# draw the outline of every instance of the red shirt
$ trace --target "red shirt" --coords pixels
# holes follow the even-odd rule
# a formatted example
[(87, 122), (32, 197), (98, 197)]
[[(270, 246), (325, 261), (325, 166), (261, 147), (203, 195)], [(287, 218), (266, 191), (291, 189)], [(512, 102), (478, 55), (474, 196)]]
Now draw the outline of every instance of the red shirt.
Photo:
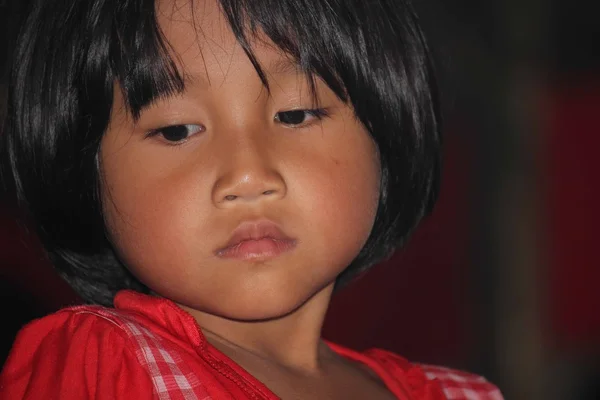
[[(19, 334), (0, 377), (0, 399), (107, 399), (183, 399), (190, 400), (251, 399), (272, 400), (279, 399), (267, 387), (222, 353), (208, 343), (193, 317), (168, 300), (144, 295), (130, 291), (124, 291), (115, 296), (115, 309), (93, 306), (82, 306), (69, 308), (28, 324)], [(375, 349), (360, 353), (332, 344), (328, 344), (340, 355), (365, 364), (373, 370), (396, 397), (403, 400), (428, 400), (461, 399), (498, 400), (502, 398), (497, 388), (480, 377), (439, 367), (417, 366), (394, 354)]]

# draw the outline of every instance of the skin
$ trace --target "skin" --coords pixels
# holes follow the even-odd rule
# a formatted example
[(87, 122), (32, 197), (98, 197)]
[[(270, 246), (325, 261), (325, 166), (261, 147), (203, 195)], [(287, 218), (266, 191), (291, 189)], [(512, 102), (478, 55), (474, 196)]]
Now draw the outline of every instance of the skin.
[[(286, 125), (276, 119), (281, 111), (315, 108), (306, 80), (280, 51), (263, 39), (253, 42), (254, 53), (267, 72), (271, 90), (269, 94), (231, 32), (216, 3), (211, 0), (177, 4), (171, 0), (157, 2), (159, 22), (187, 83), (184, 93), (156, 101), (134, 121), (117, 89), (110, 124), (101, 144), (100, 158), (106, 223), (115, 249), (131, 271), (158, 295), (173, 300), (196, 319), (211, 343), (284, 398), (387, 398), (391, 396), (371, 372), (334, 354), (319, 337), (336, 278), (352, 261), (366, 241), (373, 224), (378, 201), (380, 172), (376, 145), (350, 109), (321, 82), (317, 81), (318, 104), (330, 114), (321, 120), (308, 116), (300, 125)], [(272, 221), (297, 242), (293, 249), (276, 257), (254, 260), (224, 259), (215, 255), (241, 223), (266, 219)], [(173, 145), (158, 128), (193, 123), (192, 136)]]

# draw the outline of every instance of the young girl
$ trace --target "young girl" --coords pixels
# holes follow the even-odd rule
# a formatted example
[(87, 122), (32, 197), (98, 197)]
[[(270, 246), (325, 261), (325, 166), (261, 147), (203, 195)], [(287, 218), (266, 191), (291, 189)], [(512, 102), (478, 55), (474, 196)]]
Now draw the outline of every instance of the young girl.
[(34, 223), (55, 267), (90, 305), (70, 308), (29, 324), (21, 331), (0, 378), (1, 399), (501, 399), (498, 390), (482, 378), (434, 367), (419, 367), (381, 349), (359, 353), (322, 340), (319, 332), (333, 291), (389, 254), (404, 241), (433, 204), (439, 180), (440, 126), (429, 54), (410, 5), (404, 0), (40, 0), (34, 5), (21, 35), (12, 70), (7, 127), (2, 140), (9, 184)]

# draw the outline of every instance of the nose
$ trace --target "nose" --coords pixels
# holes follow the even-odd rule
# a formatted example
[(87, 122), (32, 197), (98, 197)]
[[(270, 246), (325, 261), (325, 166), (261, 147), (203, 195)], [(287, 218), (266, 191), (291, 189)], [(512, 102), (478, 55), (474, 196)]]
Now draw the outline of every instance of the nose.
[(284, 179), (268, 156), (264, 152), (258, 151), (252, 146), (245, 146), (244, 148), (231, 152), (229, 157), (223, 161), (222, 172), (214, 183), (212, 196), (214, 204), (220, 207), (227, 207), (242, 203), (250, 203), (276, 200), (285, 197), (287, 189)]

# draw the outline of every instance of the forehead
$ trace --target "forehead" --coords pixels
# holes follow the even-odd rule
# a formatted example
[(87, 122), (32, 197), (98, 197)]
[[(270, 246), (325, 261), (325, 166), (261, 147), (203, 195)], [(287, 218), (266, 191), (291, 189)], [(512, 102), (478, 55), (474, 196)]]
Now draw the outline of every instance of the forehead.
[[(156, 4), (159, 27), (164, 35), (173, 59), (187, 81), (200, 81), (211, 85), (250, 67), (255, 74), (254, 68), (223, 13), (219, 2), (215, 0), (158, 0)], [(246, 32), (252, 52), (263, 69), (271, 75), (298, 73), (298, 68), (295, 62), (278, 48), (262, 33), (253, 34)]]

